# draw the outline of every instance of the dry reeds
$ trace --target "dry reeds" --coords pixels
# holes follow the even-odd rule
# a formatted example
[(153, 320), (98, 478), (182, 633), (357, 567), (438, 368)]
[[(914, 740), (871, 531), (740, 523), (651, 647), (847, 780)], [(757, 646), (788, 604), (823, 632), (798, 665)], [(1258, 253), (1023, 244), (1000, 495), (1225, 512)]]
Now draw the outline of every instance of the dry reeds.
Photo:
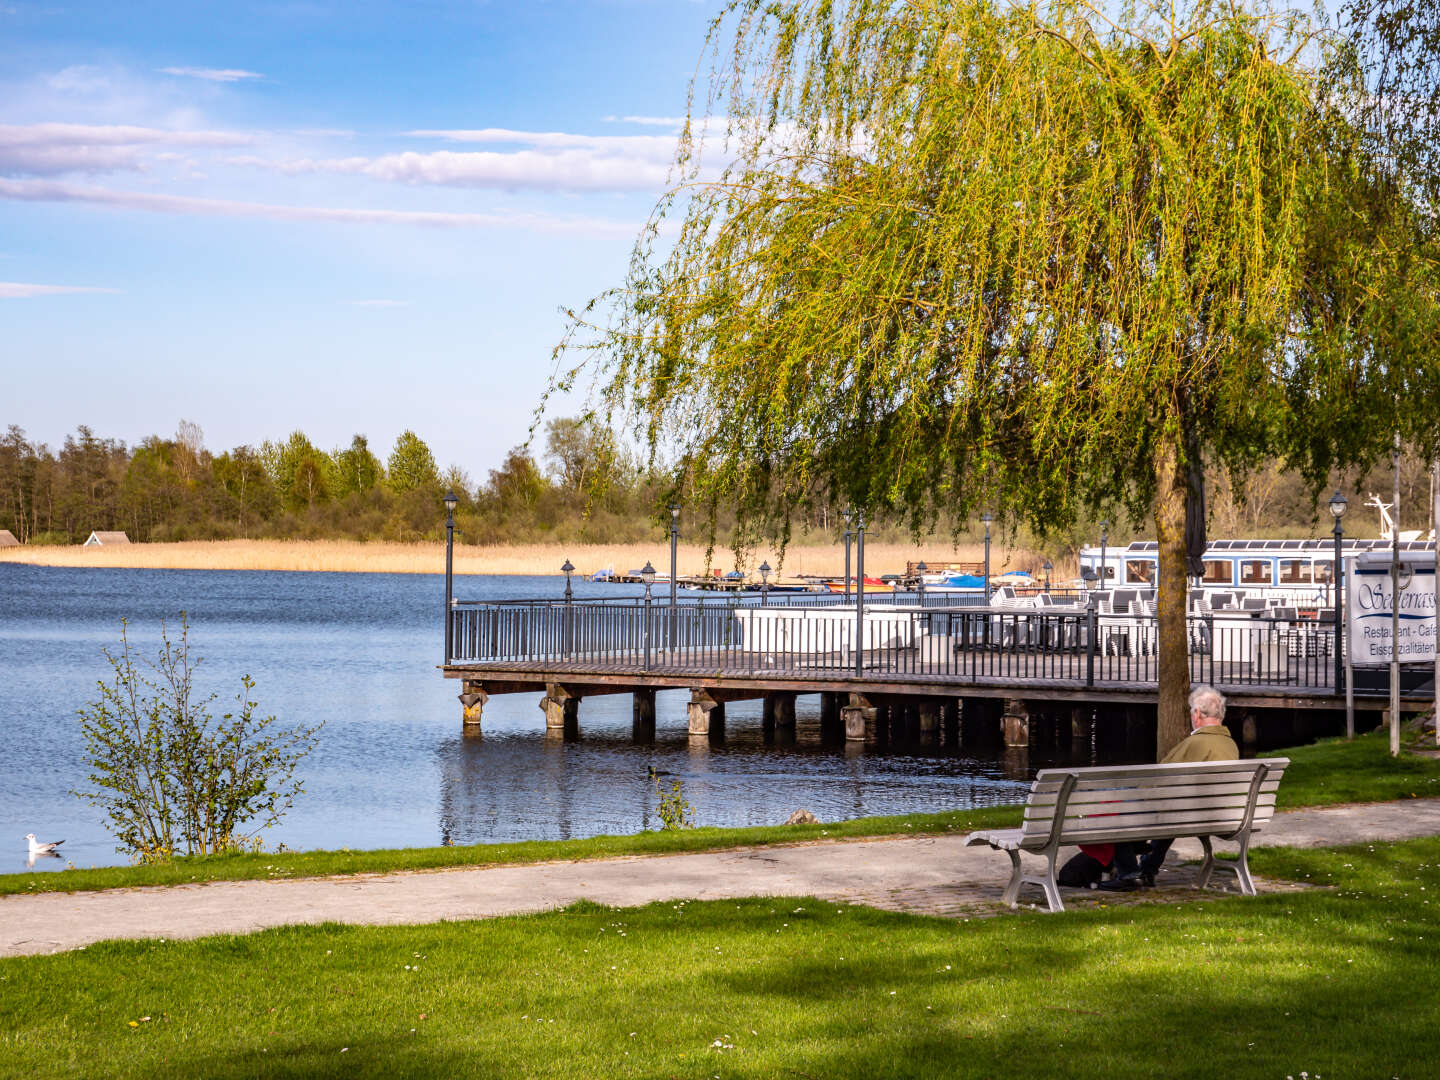
[[(401, 573), (442, 573), (445, 552), (441, 543), (378, 543), (341, 541), (231, 540), (195, 542), (132, 544), (117, 547), (25, 546), (0, 551), (0, 561), (49, 566), (216, 570), (257, 570)], [(583, 575), (607, 568), (623, 573), (649, 561), (664, 574), (668, 569), (668, 544), (659, 542), (609, 545), (547, 544), (478, 546), (456, 545), (454, 557), (456, 574), (517, 575), (556, 575), (567, 557)], [(984, 557), (982, 544), (951, 545), (938, 541), (928, 544), (866, 543), (866, 570), (868, 576), (903, 571), (907, 562), (922, 561), (935, 566), (950, 562), (980, 562)], [(784, 571), (776, 578), (806, 575), (839, 576), (844, 570), (844, 547), (837, 544), (793, 546), (786, 551), (783, 565), (777, 552), (758, 549), (738, 569), (752, 573), (765, 560)], [(992, 572), (1020, 569), (1038, 573), (1046, 555), (1027, 548), (1005, 548), (997, 543), (992, 548)], [(676, 561), (681, 575), (706, 573), (705, 549), (699, 545), (681, 544)], [(716, 550), (709, 565), (724, 572), (738, 567), (732, 551)], [(1057, 581), (1076, 574), (1074, 559), (1057, 562), (1052, 578)]]

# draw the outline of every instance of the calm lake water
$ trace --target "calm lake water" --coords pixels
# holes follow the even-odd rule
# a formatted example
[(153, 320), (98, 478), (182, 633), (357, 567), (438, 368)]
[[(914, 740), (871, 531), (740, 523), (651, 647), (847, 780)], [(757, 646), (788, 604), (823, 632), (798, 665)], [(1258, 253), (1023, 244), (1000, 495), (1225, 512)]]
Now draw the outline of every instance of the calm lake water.
[[(64, 854), (78, 866), (123, 863), (96, 809), (70, 794), (87, 783), (76, 711), (95, 697), (96, 682), (111, 673), (101, 649), (118, 647), (122, 618), (129, 620), (131, 642), (153, 652), (162, 618), (175, 627), (181, 611), (188, 613), (203, 688), (220, 694), (214, 710), (222, 713), (248, 672), (262, 709), (283, 719), (326, 722), (318, 748), (300, 767), (306, 790), (265, 842), (295, 848), (369, 848), (577, 837), (657, 828), (656, 797), (648, 769), (681, 778), (700, 825), (774, 825), (802, 806), (826, 820), (1021, 801), (1026, 783), (1004, 775), (999, 763), (932, 746), (894, 746), (847, 755), (842, 747), (820, 746), (818, 697), (800, 697), (794, 744), (778, 745), (762, 731), (759, 701), (729, 704), (724, 741), (694, 746), (686, 733), (684, 691), (659, 694), (654, 743), (633, 741), (629, 695), (600, 696), (582, 702), (578, 741), (546, 740), (538, 693), (492, 697), (485, 709), (483, 737), (461, 738), (457, 682), (441, 678), (443, 580), (441, 576), (40, 568), (0, 563), (0, 855), (0, 873), (26, 869), (25, 833), (65, 841)], [(468, 600), (561, 595), (563, 578), (461, 578), (455, 592)], [(576, 583), (578, 594), (615, 596), (626, 587)], [(42, 860), (36, 868), (61, 868), (61, 860)]]

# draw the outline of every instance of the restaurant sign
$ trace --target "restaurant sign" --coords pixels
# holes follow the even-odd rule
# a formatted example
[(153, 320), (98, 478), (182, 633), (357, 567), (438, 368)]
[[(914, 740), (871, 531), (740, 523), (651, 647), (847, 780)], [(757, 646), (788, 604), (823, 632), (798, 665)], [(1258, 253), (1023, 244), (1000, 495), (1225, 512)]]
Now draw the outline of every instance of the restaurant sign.
[[(1389, 665), (1392, 658), (1393, 597), (1390, 551), (1372, 551), (1359, 554), (1349, 562), (1346, 586), (1349, 594), (1348, 635), (1351, 663), (1357, 666)], [(1401, 552), (1397, 657), (1401, 664), (1434, 663), (1436, 658), (1436, 578), (1433, 552)]]

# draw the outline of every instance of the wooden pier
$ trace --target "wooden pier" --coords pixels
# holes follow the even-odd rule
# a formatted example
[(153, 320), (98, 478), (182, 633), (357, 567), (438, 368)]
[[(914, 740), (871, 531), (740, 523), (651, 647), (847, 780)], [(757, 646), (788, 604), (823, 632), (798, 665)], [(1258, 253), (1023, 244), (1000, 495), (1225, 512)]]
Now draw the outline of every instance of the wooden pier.
[[(688, 691), (684, 722), (691, 737), (711, 737), (723, 729), (726, 703), (762, 699), (766, 725), (793, 726), (797, 697), (819, 694), (822, 735), (857, 744), (884, 740), (897, 726), (952, 738), (1002, 739), (1006, 747), (1030, 746), (1037, 726), (1078, 738), (1100, 716), (1106, 724), (1153, 726), (1157, 671), (1154, 616), (1110, 616), (1088, 607), (1011, 610), (955, 605), (953, 599), (907, 595), (857, 608), (839, 597), (792, 595), (772, 604), (699, 598), (679, 602), (590, 602), (456, 603), (451, 608), (445, 676), (460, 681), (466, 731), (482, 730), (484, 705), (493, 694), (535, 693), (551, 734), (577, 730), (585, 697), (630, 693), (638, 729), (656, 724), (655, 694), (666, 689)], [(1280, 725), (1300, 737), (1343, 728), (1346, 695), (1336, 682), (1335, 629), (1312, 621), (1258, 617), (1241, 620), (1203, 616), (1190, 619), (1191, 681), (1212, 683), (1226, 695), (1237, 736), (1252, 744), (1263, 727)], [(1365, 726), (1389, 706), (1383, 691), (1356, 692), (1352, 703)], [(1429, 709), (1433, 690), (1418, 686), (1403, 695), (1402, 710)]]

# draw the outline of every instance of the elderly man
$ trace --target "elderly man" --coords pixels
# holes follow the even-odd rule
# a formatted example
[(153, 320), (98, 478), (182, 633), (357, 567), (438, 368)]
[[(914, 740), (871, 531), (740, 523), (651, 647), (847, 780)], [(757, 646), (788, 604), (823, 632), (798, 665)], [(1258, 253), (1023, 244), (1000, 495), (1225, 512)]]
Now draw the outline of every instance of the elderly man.
[[(1217, 690), (1206, 684), (1198, 684), (1192, 691), (1189, 698), (1191, 713), (1192, 733), (1166, 754), (1161, 763), (1217, 761), (1237, 760), (1240, 756), (1239, 748), (1223, 724), (1226, 700)], [(1156, 874), (1162, 865), (1172, 843), (1170, 838), (1146, 842), (1116, 844), (1114, 860), (1118, 877), (1102, 884), (1102, 888), (1125, 891), (1154, 885)]]

